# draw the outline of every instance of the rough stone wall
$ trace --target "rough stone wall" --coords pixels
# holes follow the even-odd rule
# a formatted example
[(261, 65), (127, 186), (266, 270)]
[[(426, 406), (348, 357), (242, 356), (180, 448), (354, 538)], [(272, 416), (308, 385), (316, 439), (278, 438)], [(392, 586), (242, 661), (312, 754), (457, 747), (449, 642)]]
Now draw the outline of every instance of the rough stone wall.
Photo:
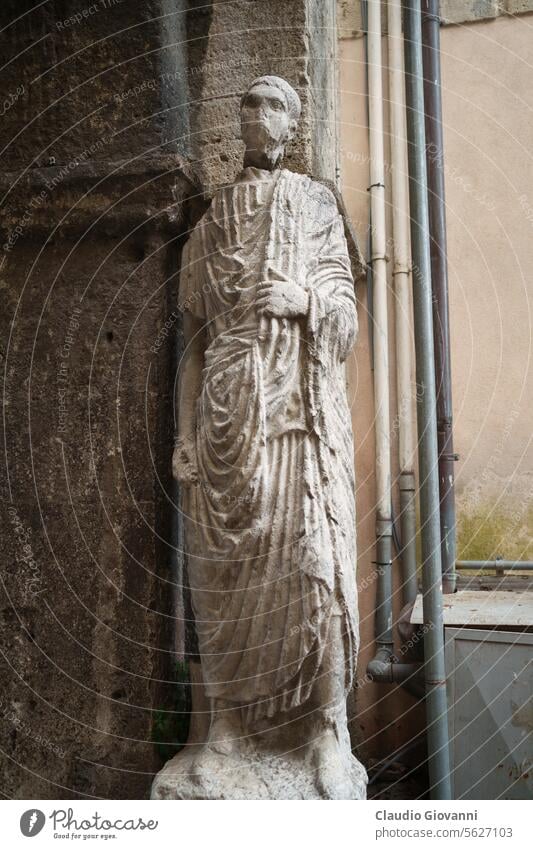
[(163, 55), (180, 39), (180, 15), (161, 23), (165, 4), (112, 2), (91, 4), (70, 2), (26, 3), (3, 3), (0, 23), (9, 26), (1, 82), (6, 98), (2, 123), (0, 281), (4, 296), (1, 335), (5, 414), (5, 469), (2, 494), (1, 703), (2, 793), (18, 798), (144, 797), (160, 761), (151, 739), (157, 712), (169, 702), (171, 605), (169, 554), (169, 465), (172, 431), (171, 380), (168, 340), (160, 334), (170, 311), (176, 260), (172, 243), (184, 225), (181, 201), (193, 188), (181, 156), (186, 128), (182, 108), (164, 111), (171, 103), (183, 104), (184, 77)]
[(441, 0), (441, 16), (445, 24), (452, 24), (465, 23), (471, 21), (491, 19), (503, 15), (515, 15), (533, 11), (533, 0)]
[(334, 0), (202, 2), (102, 0), (51, 0), (44, 4), (3, 0), (0, 25), (10, 27), (4, 54), (0, 173), (0, 282), (5, 302), (0, 337), (4, 382), (3, 582), (0, 603), (2, 792), (17, 798), (145, 797), (161, 761), (152, 740), (158, 722), (172, 736), (172, 679), (177, 627), (174, 612), (176, 554), (171, 549), (172, 487), (169, 477), (173, 429), (173, 341), (179, 320), (175, 312), (179, 244), (202, 207), (201, 195), (232, 176), (240, 165), (241, 144), (234, 140), (240, 93), (254, 76), (272, 71), (284, 75), (297, 86), (304, 104), (302, 128), (287, 158), (288, 167), (330, 179), (335, 176)]
[(298, 91), (302, 100), (302, 115), (298, 135), (286, 153), (285, 165), (292, 170), (309, 173), (319, 178), (334, 179), (336, 160), (335, 128), (336, 100), (334, 57), (336, 49), (335, 0), (305, 0), (258, 2), (254, 0), (215, 0), (209, 4), (197, 2), (190, 15), (189, 50), (192, 137), (191, 149), (201, 181), (209, 192), (219, 185), (230, 181), (241, 167), (243, 146), (239, 139), (239, 100), (247, 85), (257, 76), (272, 73), (285, 77)]

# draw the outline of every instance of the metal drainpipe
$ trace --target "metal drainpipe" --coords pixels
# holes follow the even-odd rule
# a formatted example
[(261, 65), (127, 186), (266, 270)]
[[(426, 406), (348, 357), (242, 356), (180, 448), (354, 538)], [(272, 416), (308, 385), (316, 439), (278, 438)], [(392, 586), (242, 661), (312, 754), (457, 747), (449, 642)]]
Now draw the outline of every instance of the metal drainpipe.
[(445, 192), (443, 149), (440, 49), (440, 0), (422, 0), (422, 24), (427, 172), (428, 176), (431, 268), (433, 299), (433, 321), (434, 335), (439, 468), (440, 514), (443, 593), (453, 593), (456, 589), (456, 521), (454, 479), (453, 424), (448, 289)]
[(378, 571), (375, 623), (376, 653), (368, 668), (370, 673), (372, 663), (389, 663), (393, 656), (392, 609), (392, 520), (390, 452), (389, 389), (386, 231), (384, 165), (381, 37), (381, 0), (368, 0), (367, 6), (368, 16), (367, 39), (368, 61), (368, 98), (370, 165), (370, 198), (372, 229), (372, 256), (374, 340), (374, 387), (376, 462), (375, 466), (376, 484), (376, 555), (375, 564)]
[(414, 462), (415, 448), (413, 394), (414, 371), (412, 362), (410, 277), (411, 265), (409, 234), (409, 220), (407, 170), (407, 146), (405, 120), (404, 70), (403, 66), (401, 0), (389, 0), (387, 5), (388, 19), (388, 43), (391, 163), (392, 167), (392, 210), (394, 253), (393, 273), (395, 302), (395, 325), (398, 409), (399, 475), (401, 535), (401, 558), (403, 574), (403, 604), (414, 603), (418, 591), (416, 551), (416, 519)]
[(492, 570), (529, 571), (533, 571), (533, 561), (518, 561), (498, 559), (496, 560), (466, 561), (457, 561), (456, 565), (460, 569), (481, 570), (488, 569)]
[[(390, 490), (390, 436), (385, 446), (382, 441), (383, 433), (389, 434), (387, 397), (387, 422), (383, 424), (383, 409), (376, 401), (376, 462), (377, 516), (376, 565), (378, 569), (375, 631), (377, 650), (367, 667), (367, 674), (374, 682), (388, 684), (401, 684), (416, 698), (424, 698), (423, 663), (397, 663), (393, 653), (392, 618), (392, 512)], [(386, 285), (385, 226), (384, 211), (384, 188), (383, 184), (384, 164), (381, 170), (378, 164), (384, 162), (383, 146), (381, 72), (378, 77), (377, 69), (381, 67), (381, 31), (379, 41), (375, 40), (377, 22), (374, 17), (368, 26), (368, 3), (363, 3), (363, 24), (367, 33), (367, 81), (369, 93), (369, 120), (371, 156), (371, 198), (374, 193), (370, 219), (370, 261), (371, 277), (377, 272), (379, 276), (378, 284), (383, 290)], [(387, 318), (382, 309), (375, 316), (372, 309), (372, 325), (371, 346), (376, 400), (388, 387), (388, 346), (383, 346), (383, 339), (388, 336)], [(403, 584), (410, 589), (414, 599), (416, 595), (416, 560), (415, 543), (416, 523), (414, 499), (414, 478), (406, 475), (401, 498), (409, 497), (408, 510), (402, 499), (402, 516), (408, 514), (411, 521), (405, 538), (412, 539), (411, 549), (414, 559), (414, 572)], [(403, 424), (404, 448), (412, 443), (414, 436), (411, 427), (411, 442)], [(379, 227), (373, 226), (372, 211), (379, 207)], [(409, 384), (405, 390), (411, 395), (410, 367), (402, 372), (403, 377), (409, 374)], [(398, 204), (402, 208), (407, 206), (407, 196)], [(388, 470), (385, 477), (383, 458), (387, 460)], [(375, 339), (378, 335), (380, 342), (375, 353)], [(373, 34), (372, 45), (368, 36), (371, 28)], [(387, 377), (387, 384), (383, 385), (383, 372)], [(371, 62), (372, 57), (373, 74), (369, 73)], [(407, 293), (407, 314), (409, 310), (409, 298)], [(406, 547), (402, 546), (402, 562)], [(375, 189), (382, 193), (376, 197)], [(390, 519), (386, 519), (388, 506)], [(403, 72), (400, 81), (403, 87)], [(378, 478), (378, 469), (383, 473)]]
[(428, 759), (431, 799), (451, 799), (444, 648), (439, 502), (438, 458), (431, 279), (426, 159), (425, 154), (424, 101), (420, 1), (405, 0), (405, 55), (411, 233), (413, 265), (413, 292), (417, 385), (418, 454), (419, 460), (422, 555), (423, 609), (425, 632), (424, 640)]

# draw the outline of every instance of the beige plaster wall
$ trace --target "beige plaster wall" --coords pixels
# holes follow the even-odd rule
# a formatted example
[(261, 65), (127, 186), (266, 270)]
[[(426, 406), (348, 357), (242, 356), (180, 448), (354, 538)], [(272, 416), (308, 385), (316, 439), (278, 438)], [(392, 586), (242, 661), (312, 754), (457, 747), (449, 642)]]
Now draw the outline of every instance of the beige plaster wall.
[(533, 92), (530, 80), (533, 60), (533, 19), (531, 15), (442, 29), (442, 45), (453, 373), (456, 446), (461, 458), (456, 471), (460, 522), (460, 556), (533, 558), (533, 458), (531, 414), (533, 403), (531, 352), (533, 241), (533, 173), (530, 141), (533, 136)]
[[(530, 140), (533, 136), (533, 90), (530, 83), (533, 60), (533, 16), (527, 15), (445, 27), (441, 29), (453, 372), (455, 443), (461, 458), (456, 467), (459, 520), (459, 555), (465, 557), (533, 557), (533, 487), (531, 333), (533, 246), (533, 173)], [(374, 505), (372, 395), (365, 285), (359, 285), (361, 331), (350, 369), (356, 443), (361, 644), (359, 678), (363, 680), (368, 660), (373, 655), (374, 567)], [(364, 249), (368, 216), (368, 154), (363, 39), (342, 38), (339, 48), (341, 100), (340, 151), (343, 196)], [(367, 756), (377, 756), (410, 738), (423, 720), (422, 711), (402, 689), (362, 682), (358, 692), (359, 730)], [(401, 596), (396, 588), (394, 603), (395, 617), (401, 608)], [(394, 356), (391, 339), (391, 380), (394, 388)], [(399, 586), (399, 563), (395, 563), (395, 587)], [(391, 421), (396, 414), (393, 392)], [(398, 474), (394, 458), (393, 482)]]

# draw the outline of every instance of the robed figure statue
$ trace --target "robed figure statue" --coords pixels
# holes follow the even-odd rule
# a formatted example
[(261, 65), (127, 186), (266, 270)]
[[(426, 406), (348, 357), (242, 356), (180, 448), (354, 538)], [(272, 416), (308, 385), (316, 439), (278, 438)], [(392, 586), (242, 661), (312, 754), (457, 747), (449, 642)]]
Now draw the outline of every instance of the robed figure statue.
[(241, 101), (241, 130), (245, 148), (243, 168), (233, 184), (220, 188), (184, 247), (178, 304), (184, 315), (185, 352), (180, 366), (178, 428), (172, 468), (181, 488), (189, 578), (205, 690), (212, 710), (208, 739), (178, 755), (156, 779), (153, 793), (156, 798), (365, 798), (366, 772), (350, 751), (345, 700), (352, 684), (358, 647), (353, 442), (344, 363), (357, 335), (354, 285), (341, 214), (331, 190), (308, 177), (279, 168), (285, 145), (297, 128), (301, 101), (291, 85), (277, 76), (255, 79)]

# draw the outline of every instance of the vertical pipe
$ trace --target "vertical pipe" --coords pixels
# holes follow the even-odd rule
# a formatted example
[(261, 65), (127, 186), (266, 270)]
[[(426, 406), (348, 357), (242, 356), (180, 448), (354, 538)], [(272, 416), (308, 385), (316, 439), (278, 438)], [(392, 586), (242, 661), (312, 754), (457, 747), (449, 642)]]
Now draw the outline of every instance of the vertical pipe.
[(372, 252), (371, 259), (373, 276), (375, 440), (376, 445), (376, 565), (378, 572), (375, 633), (378, 650), (385, 654), (392, 654), (393, 646), (392, 623), (392, 546), (390, 440), (388, 340), (386, 233), (384, 166), (383, 117), (381, 34), (381, 0), (368, 0), (368, 95), (369, 101), (370, 197), (372, 229)]
[(419, 0), (405, 0), (405, 50), (411, 237), (413, 264), (413, 295), (416, 355), (418, 442), (423, 583), (423, 608), (425, 629), (424, 644), (428, 753), (431, 794), (432, 799), (451, 799), (449, 759), (442, 603), (437, 429), (433, 331), (426, 160), (425, 153), (424, 102), (421, 33), (421, 13)]
[(456, 588), (456, 521), (455, 510), (453, 437), (449, 318), (445, 195), (441, 89), (439, 0), (422, 0), (422, 16), (426, 149), (429, 197), (429, 213), (431, 244), (431, 265), (433, 300), (433, 316), (437, 397), (437, 416), (439, 463), (440, 511), (443, 587), (444, 593), (454, 593)]
[[(368, 218), (369, 224), (368, 228), (366, 249), (367, 265), (366, 278), (368, 326), (368, 331), (370, 366), (372, 373), (374, 369), (374, 350), (373, 303), (373, 290), (372, 267), (371, 256), (372, 258), (372, 232), (373, 228), (372, 223), (371, 212), (369, 212)], [(361, 9), (362, 29), (365, 34), (364, 39), (365, 77), (366, 91), (369, 92), (369, 72), (368, 49), (368, 17), (367, 0), (361, 0)], [(366, 116), (368, 128), (370, 126), (369, 115), (369, 104), (367, 97), (366, 106)]]
[(414, 462), (415, 442), (414, 436), (413, 381), (413, 370), (411, 340), (410, 255), (407, 167), (407, 142), (406, 137), (401, 8), (401, 0), (388, 0), (388, 39), (391, 159), (392, 171), (392, 207), (394, 254), (393, 273), (395, 302), (396, 354), (398, 403), (400, 508), (404, 603), (414, 602), (418, 591), (416, 568), (416, 524)]

